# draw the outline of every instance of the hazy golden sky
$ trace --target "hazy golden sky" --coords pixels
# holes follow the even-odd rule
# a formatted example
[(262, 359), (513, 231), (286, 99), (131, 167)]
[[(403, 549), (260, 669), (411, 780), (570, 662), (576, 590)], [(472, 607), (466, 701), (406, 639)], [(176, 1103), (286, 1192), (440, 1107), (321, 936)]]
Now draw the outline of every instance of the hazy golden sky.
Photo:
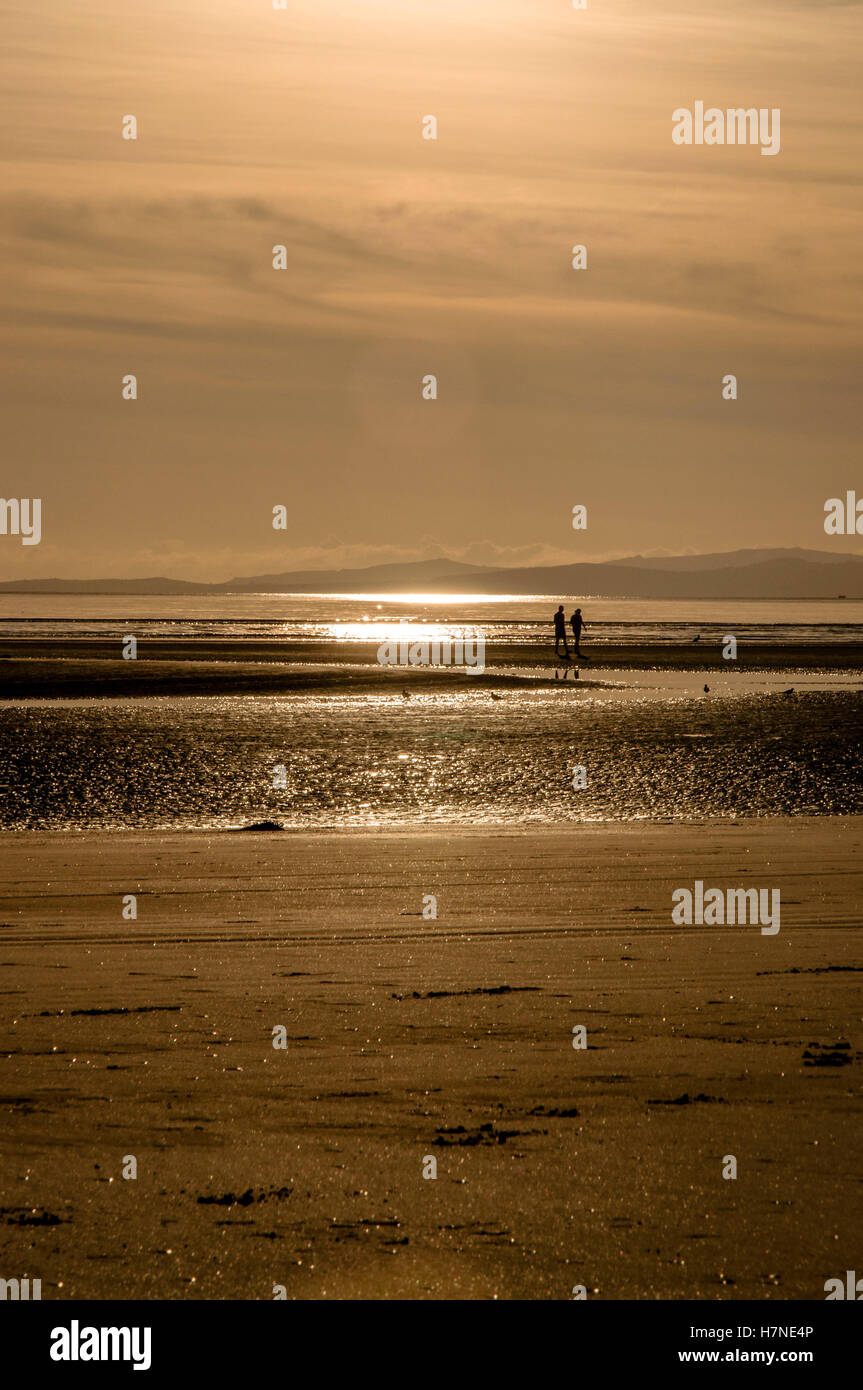
[[(447, 555), (479, 562), (515, 563), (778, 545), (857, 549), (854, 540), (824, 536), (824, 499), (863, 485), (860, 448), (862, 4), (593, 0), (579, 12), (566, 0), (289, 0), (286, 12), (256, 0), (3, 0), (2, 15), (2, 351), (5, 453), (2, 495), (43, 498), (42, 545), (0, 536), (0, 577), (167, 574), (204, 580), (298, 567)], [(781, 154), (765, 159), (757, 147), (675, 147), (671, 111), (695, 104), (781, 108)], [(571, 270), (571, 246), (587, 244), (589, 270)], [(588, 505), (588, 531), (571, 531), (573, 504)], [(120, 399), (124, 374), (138, 375), (139, 400)], [(721, 400), (724, 374), (738, 375), (740, 399)], [(421, 378), (438, 376), (439, 400), (422, 401)], [(272, 506), (288, 506), (288, 531), (272, 531)], [(288, 246), (288, 271), (272, 270), (272, 246)], [(420, 138), (424, 115), (438, 117), (438, 141)], [(137, 142), (120, 138), (124, 115), (138, 118)]]

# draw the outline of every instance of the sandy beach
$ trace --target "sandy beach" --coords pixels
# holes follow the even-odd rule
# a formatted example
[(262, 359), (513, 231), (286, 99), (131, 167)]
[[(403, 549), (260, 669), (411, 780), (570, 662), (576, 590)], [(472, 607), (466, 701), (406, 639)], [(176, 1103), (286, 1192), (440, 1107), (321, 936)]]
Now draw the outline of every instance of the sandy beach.
[[(677, 825), (581, 825), (563, 829), (277, 834), (4, 834), (0, 976), (3, 999), (2, 1269), (43, 1279), (43, 1298), (271, 1298), (277, 1284), (292, 1298), (568, 1298), (578, 1283), (597, 1299), (824, 1299), (824, 1281), (859, 1266), (860, 903), (863, 898), (863, 818), (823, 817)], [(769, 886), (781, 889), (782, 930), (671, 926), (671, 891), (698, 878), (720, 886)], [(137, 896), (137, 921), (122, 920), (122, 896)], [(587, 1051), (572, 1048), (574, 1026), (587, 1028)], [(420, 912), (427, 894), (437, 896), (436, 921)], [(722, 1179), (727, 1155), (737, 1158), (737, 1180)], [(286, 1029), (287, 1050), (273, 1048), (273, 1027)], [(137, 1180), (121, 1177), (129, 1155), (137, 1158)], [(422, 1178), (429, 1156), (437, 1160), (437, 1179)]]

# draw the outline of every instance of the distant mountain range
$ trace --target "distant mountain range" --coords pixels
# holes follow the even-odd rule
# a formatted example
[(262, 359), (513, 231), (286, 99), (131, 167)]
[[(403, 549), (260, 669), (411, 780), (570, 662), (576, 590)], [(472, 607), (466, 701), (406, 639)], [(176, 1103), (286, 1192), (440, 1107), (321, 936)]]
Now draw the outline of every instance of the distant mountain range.
[(207, 584), (161, 578), (83, 580), (50, 579), (0, 582), (0, 593), (121, 594), (198, 595), (240, 593), (441, 593), (529, 594), (645, 598), (863, 598), (863, 555), (796, 549), (771, 549), (657, 558), (636, 556), (610, 562), (526, 567), (490, 567), (443, 559), (379, 565), (357, 569), (289, 571)]

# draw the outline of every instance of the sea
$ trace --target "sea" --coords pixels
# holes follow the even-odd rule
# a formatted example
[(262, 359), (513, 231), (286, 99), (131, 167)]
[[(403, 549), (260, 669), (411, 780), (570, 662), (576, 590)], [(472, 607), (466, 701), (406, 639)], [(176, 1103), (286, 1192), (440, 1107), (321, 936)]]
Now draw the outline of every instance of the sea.
[(650, 822), (858, 813), (863, 809), (863, 675), (858, 669), (755, 672), (717, 659), (715, 672), (602, 670), (602, 647), (614, 644), (685, 645), (697, 634), (715, 652), (728, 632), (739, 642), (829, 644), (861, 640), (863, 601), (638, 601), (566, 596), (249, 594), (195, 597), (31, 595), (0, 596), (0, 636), (77, 639), (134, 635), (177, 639), (272, 642), (275, 660), (285, 640), (321, 643), (321, 659), (338, 642), (381, 640), (394, 635), (484, 635), (488, 642), (537, 645), (537, 673), (546, 677), (551, 616), (559, 601), (584, 610), (590, 683), (487, 690), (346, 692), (85, 699), (0, 700), (0, 828), (20, 830), (231, 831), (266, 823), (290, 830), (409, 829), (437, 825), (507, 826), (644, 820)]
[(792, 640), (821, 643), (858, 640), (863, 632), (863, 600), (629, 600), (586, 596), (457, 594), (453, 595), (263, 594), (186, 596), (106, 595), (5, 595), (0, 595), (0, 636), (95, 638), (133, 629), (140, 637), (170, 637), (332, 641), (333, 637), (370, 641), (378, 626), (404, 623), (441, 626), (454, 633), (482, 628), (488, 642), (546, 642), (557, 605), (563, 601), (568, 617), (574, 606), (582, 607), (592, 643), (688, 643), (696, 631), (706, 640), (734, 632), (739, 639), (780, 644)]

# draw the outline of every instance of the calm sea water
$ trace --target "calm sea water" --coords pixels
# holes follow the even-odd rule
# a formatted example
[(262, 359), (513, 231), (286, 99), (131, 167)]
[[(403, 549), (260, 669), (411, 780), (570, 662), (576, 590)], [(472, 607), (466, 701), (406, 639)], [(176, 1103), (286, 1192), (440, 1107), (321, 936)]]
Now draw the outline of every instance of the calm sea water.
[(362, 627), (391, 622), (443, 623), (452, 628), (481, 626), (489, 640), (510, 641), (548, 640), (552, 615), (561, 600), (569, 613), (580, 605), (588, 622), (591, 642), (643, 641), (648, 642), (690, 641), (695, 631), (715, 640), (731, 630), (742, 640), (826, 642), (848, 640), (863, 635), (863, 600), (765, 600), (630, 600), (558, 595), (489, 597), (481, 595), (430, 596), (250, 594), (196, 597), (33, 595), (0, 595), (0, 635), (69, 636), (91, 637), (132, 630), (140, 636), (212, 637), (329, 640), (334, 636), (362, 640), (371, 634)]

